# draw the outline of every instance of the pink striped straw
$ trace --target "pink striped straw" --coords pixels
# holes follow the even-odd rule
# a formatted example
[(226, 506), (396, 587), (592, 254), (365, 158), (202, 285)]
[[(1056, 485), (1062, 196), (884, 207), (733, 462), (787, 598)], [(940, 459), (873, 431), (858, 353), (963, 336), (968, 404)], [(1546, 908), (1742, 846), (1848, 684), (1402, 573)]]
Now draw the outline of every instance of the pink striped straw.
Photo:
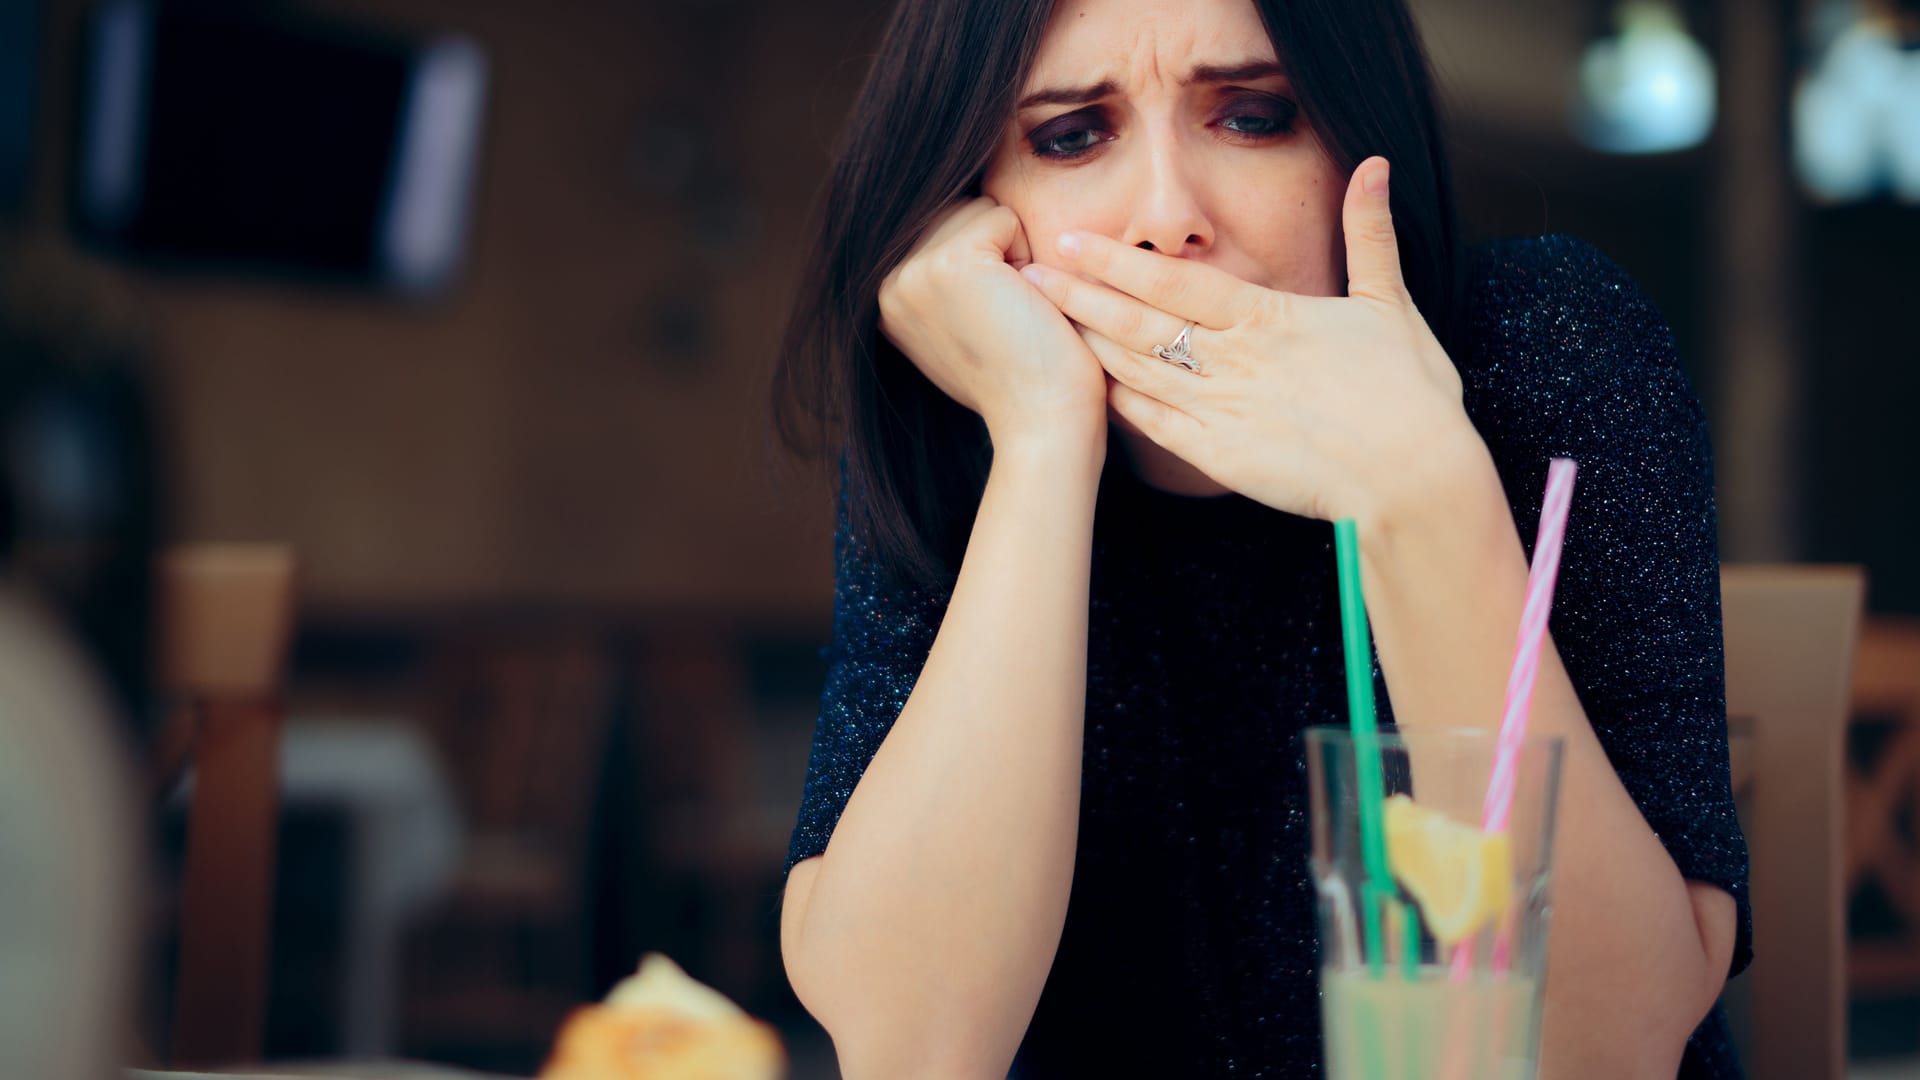
[[(1514, 795), (1518, 756), (1526, 732), (1542, 647), (1545, 639), (1577, 468), (1572, 459), (1554, 458), (1550, 466), (1513, 664), (1506, 690), (1505, 707), (1496, 745), (1495, 760), (1483, 806), (1483, 832), (1491, 834), (1506, 831)], [(1471, 969), (1473, 952), (1471, 941), (1464, 943), (1454, 952), (1451, 975), (1454, 981), (1464, 981)], [(1494, 957), (1496, 967), (1505, 967), (1506, 942), (1503, 930)]]
[(1506, 704), (1496, 749), (1496, 759), (1483, 809), (1483, 832), (1496, 833), (1506, 830), (1514, 792), (1518, 754), (1526, 732), (1542, 646), (1545, 639), (1577, 467), (1572, 460), (1557, 457), (1551, 463), (1514, 662), (1507, 689)]

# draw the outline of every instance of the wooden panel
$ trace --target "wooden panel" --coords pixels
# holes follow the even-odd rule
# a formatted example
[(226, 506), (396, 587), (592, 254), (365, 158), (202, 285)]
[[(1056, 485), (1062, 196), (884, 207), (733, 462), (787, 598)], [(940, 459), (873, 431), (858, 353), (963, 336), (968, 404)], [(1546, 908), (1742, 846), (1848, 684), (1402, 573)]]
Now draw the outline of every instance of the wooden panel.
[(1744, 1053), (1751, 1080), (1839, 1080), (1844, 1075), (1846, 995), (1843, 886), (1842, 793), (1843, 742), (1851, 665), (1864, 591), (1862, 573), (1851, 567), (1727, 567), (1723, 576), (1728, 715), (1751, 720), (1751, 778), (1743, 822), (1752, 856), (1751, 875), (1756, 961), (1746, 978), (1751, 1007), (1751, 1044)]

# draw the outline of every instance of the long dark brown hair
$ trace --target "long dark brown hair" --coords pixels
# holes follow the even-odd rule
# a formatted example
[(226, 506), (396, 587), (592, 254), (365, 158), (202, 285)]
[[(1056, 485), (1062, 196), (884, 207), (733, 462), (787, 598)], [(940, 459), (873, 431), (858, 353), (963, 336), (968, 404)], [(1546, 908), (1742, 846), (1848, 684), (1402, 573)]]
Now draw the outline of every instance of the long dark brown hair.
[[(900, 579), (931, 583), (949, 580), (957, 568), (984, 484), (991, 448), (978, 417), (943, 394), (878, 331), (878, 286), (943, 208), (977, 191), (1006, 127), (1053, 10), (1053, 0), (902, 0), (891, 19), (852, 111), (825, 193), (773, 378), (778, 432), (795, 452), (838, 459), (854, 529)], [(1392, 207), (1406, 285), (1440, 342), (1449, 345), (1456, 295), (1456, 230), (1452, 187), (1427, 60), (1403, 0), (1253, 0), (1302, 110), (1342, 175), (1373, 154), (1393, 164)]]

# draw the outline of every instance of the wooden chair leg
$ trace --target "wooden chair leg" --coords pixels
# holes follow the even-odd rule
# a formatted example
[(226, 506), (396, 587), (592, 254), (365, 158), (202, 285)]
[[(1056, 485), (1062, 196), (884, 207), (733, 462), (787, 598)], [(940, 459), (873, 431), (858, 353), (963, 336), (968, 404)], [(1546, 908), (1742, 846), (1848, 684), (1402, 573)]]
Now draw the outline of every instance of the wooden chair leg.
[(278, 751), (282, 722), (279, 705), (265, 702), (219, 702), (206, 706), (195, 754), (195, 779), (189, 816), (180, 946), (181, 964), (171, 1060), (178, 1065), (225, 1065), (257, 1061), (261, 1055), (265, 1028), (279, 784)]

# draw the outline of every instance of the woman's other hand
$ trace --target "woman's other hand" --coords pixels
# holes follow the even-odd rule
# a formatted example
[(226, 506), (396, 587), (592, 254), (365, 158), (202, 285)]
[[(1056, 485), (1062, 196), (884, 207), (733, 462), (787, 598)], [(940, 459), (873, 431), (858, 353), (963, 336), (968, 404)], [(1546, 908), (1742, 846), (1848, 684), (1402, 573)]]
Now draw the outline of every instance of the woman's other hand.
[[(1387, 193), (1387, 162), (1371, 157), (1355, 170), (1342, 208), (1349, 286), (1345, 297), (1314, 297), (1269, 290), (1204, 264), (1127, 246), (1105, 237), (1076, 232), (1063, 237), (1061, 260), (1073, 273), (1040, 266), (1026, 272), (1073, 322), (1113, 381), (1110, 393), (1114, 412), (1149, 438), (1228, 488), (1281, 510), (1322, 519), (1354, 517), (1367, 524), (1430, 485), (1437, 472), (1490, 460), (1462, 407), (1460, 377), (1408, 295), (1402, 280)], [(1154, 355), (1153, 346), (1170, 343), (1189, 321), (1191, 353), (1201, 367), (1196, 375)]]
[(982, 196), (953, 206), (934, 222), (906, 258), (883, 281), (879, 295), (881, 331), (943, 392), (982, 417), (997, 448), (1012, 442), (1064, 439), (1089, 447), (1104, 446), (1107, 394), (1102, 368), (1066, 316), (1018, 271), (1032, 260), (1024, 231), (1014, 211)]

